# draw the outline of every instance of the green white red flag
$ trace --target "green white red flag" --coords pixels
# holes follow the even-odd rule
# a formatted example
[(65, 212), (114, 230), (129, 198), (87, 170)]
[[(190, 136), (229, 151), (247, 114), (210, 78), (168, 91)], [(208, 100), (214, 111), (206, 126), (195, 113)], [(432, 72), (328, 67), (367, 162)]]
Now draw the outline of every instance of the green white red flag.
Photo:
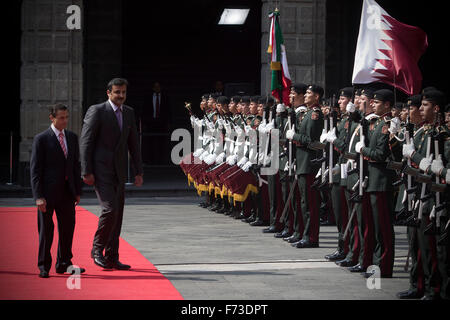
[(289, 105), (289, 95), (291, 83), (291, 78), (290, 76), (287, 62), (286, 51), (279, 21), (280, 12), (276, 9), (274, 12), (270, 13), (269, 17), (271, 21), (269, 36), (269, 46), (267, 51), (270, 55), (271, 53), (270, 68), (272, 72), (271, 83), (271, 94), (286, 105)]

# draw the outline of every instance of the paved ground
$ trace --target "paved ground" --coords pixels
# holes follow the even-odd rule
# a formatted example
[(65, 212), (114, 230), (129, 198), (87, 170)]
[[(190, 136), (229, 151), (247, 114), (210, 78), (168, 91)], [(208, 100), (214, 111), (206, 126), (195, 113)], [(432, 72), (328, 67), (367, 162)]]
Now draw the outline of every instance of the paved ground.
[[(130, 244), (134, 246), (164, 274), (180, 292), (185, 299), (202, 299), (206, 300), (229, 299), (235, 300), (314, 299), (396, 299), (395, 293), (408, 288), (408, 274), (403, 271), (407, 253), (406, 230), (404, 226), (395, 227), (396, 243), (394, 278), (390, 279), (381, 279), (381, 289), (367, 289), (366, 280), (358, 274), (353, 274), (324, 259), (324, 255), (333, 252), (337, 244), (336, 226), (321, 227), (320, 238), (320, 248), (310, 249), (296, 249), (280, 239), (273, 238), (273, 234), (262, 234), (263, 227), (252, 227), (247, 224), (220, 214), (212, 213), (197, 206), (198, 198), (194, 196), (170, 198), (166, 197), (142, 198), (130, 198), (126, 200), (125, 214), (122, 235)], [(0, 199), (0, 206), (17, 206), (32, 205), (31, 199), (5, 199)], [(99, 215), (99, 207), (95, 199), (84, 199), (81, 205), (95, 214)]]

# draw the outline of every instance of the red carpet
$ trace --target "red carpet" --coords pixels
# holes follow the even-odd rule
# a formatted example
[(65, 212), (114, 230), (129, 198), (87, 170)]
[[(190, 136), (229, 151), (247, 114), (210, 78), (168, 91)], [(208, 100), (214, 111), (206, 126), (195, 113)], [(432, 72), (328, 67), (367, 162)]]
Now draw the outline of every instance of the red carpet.
[[(73, 242), (73, 263), (87, 270), (78, 279), (72, 278), (67, 274), (60, 275), (55, 272), (56, 253), (58, 240), (58, 235), (55, 213), (53, 216), (55, 224), (55, 234), (52, 249), (52, 267), (50, 271), (50, 278), (44, 279), (38, 277), (39, 271), (37, 267), (38, 238), (37, 223), (37, 211), (35, 207), (2, 207), (0, 211), (0, 300), (102, 300), (168, 300), (183, 299), (181, 295), (167, 279), (142, 255), (133, 247), (121, 238), (120, 243), (120, 260), (132, 266), (129, 271), (105, 270), (95, 265), (90, 257), (93, 237), (97, 227), (98, 219), (95, 215), (81, 207), (77, 207), (75, 234)], [(74, 287), (79, 282), (79, 288), (69, 289), (67, 285), (68, 279)]]

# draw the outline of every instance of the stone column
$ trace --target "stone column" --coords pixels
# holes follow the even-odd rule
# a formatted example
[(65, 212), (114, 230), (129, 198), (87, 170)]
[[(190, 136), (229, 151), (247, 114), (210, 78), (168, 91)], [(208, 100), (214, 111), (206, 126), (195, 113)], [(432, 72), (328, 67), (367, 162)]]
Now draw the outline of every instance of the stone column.
[[(22, 165), (29, 162), (33, 137), (38, 133), (46, 129), (50, 125), (47, 106), (56, 103), (63, 103), (69, 107), (70, 119), (68, 129), (78, 134), (81, 130), (82, 120), (82, 88), (83, 70), (82, 66), (83, 40), (82, 36), (83, 28), (83, 14), (82, 0), (23, 0), (22, 7), (21, 72), (21, 103), (20, 110), (21, 114), (20, 125), (21, 138), (19, 159)], [(81, 10), (81, 28), (69, 30), (67, 25), (67, 21), (71, 14), (66, 12), (69, 5), (77, 5)], [(22, 182), (22, 184), (30, 185), (26, 177), (27, 173), (23, 170)]]
[(326, 10), (326, 0), (299, 0), (269, 1), (263, 0), (262, 11), (262, 24), (261, 28), (262, 32), (261, 49), (261, 94), (270, 93), (271, 74), (269, 60), (270, 58), (267, 52), (270, 23), (268, 16), (275, 8), (276, 3), (280, 12), (280, 23), (286, 48), (289, 70), (292, 82), (302, 82), (306, 84), (318, 84), (325, 88), (325, 44)]
[[(82, 67), (83, 43), (82, 33), (83, 27), (83, 13), (82, 0), (23, 0), (22, 5), (21, 70), (20, 138), (19, 155), (20, 166), (19, 173), (19, 184), (29, 186), (29, 163), (33, 138), (38, 133), (49, 127), (50, 123), (48, 117), (48, 105), (56, 103), (63, 103), (69, 107), (70, 117), (68, 129), (78, 134), (81, 130), (82, 120), (82, 87), (83, 71)], [(81, 29), (69, 29), (66, 22), (73, 12), (67, 13), (69, 5), (77, 5), (80, 9)]]

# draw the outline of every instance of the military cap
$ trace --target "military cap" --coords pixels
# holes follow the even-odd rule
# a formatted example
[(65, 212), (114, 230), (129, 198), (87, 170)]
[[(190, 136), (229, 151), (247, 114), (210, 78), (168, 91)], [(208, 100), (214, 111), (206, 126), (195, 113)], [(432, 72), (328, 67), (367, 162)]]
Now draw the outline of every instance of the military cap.
[(209, 98), (211, 98), (215, 100), (217, 100), (217, 99), (219, 96), (219, 94), (215, 93), (210, 93)]
[(424, 100), (432, 102), (437, 105), (438, 105), (443, 108), (446, 99), (444, 93), (436, 89), (432, 89), (425, 91), (422, 96), (422, 100)]
[(254, 96), (250, 97), (250, 102), (254, 102), (258, 103), (258, 102), (260, 98), (260, 96)]
[(447, 104), (445, 108), (445, 113), (446, 113), (450, 112), (450, 104)]
[(240, 102), (246, 103), (250, 103), (250, 97), (248, 96), (242, 96), (240, 100)]
[(229, 104), (230, 101), (228, 97), (224, 96), (219, 96), (217, 99), (217, 103), (222, 104)]
[(258, 101), (261, 104), (273, 104), (274, 102), (274, 98), (270, 95), (264, 95), (266, 96), (261, 96)]
[(432, 86), (429, 86), (422, 89), (422, 94), (423, 94), (428, 91), (432, 90), (434, 90), (432, 91), (437, 90), (436, 88)]
[(391, 91), (393, 90), (385, 89), (381, 89), (374, 92), (373, 99), (385, 102), (388, 101), (392, 104), (394, 101), (394, 93)]
[(419, 108), (421, 105), (422, 95), (418, 94), (416, 95), (410, 96), (407, 101), (408, 106), (414, 106)]
[(405, 105), (406, 104), (402, 102), (399, 102), (395, 103), (392, 107), (392, 108), (402, 110)]
[[(360, 94), (358, 95), (365, 95), (367, 98), (372, 99), (373, 99), (373, 95), (374, 93), (372, 89), (366, 88), (364, 89), (358, 89), (360, 90)], [(356, 96), (356, 93), (355, 94)]]
[(354, 92), (355, 96), (360, 96), (361, 94), (362, 89), (359, 88), (354, 90), (356, 91)]
[(203, 99), (207, 100), (209, 98), (210, 94), (209, 93), (207, 94), (203, 94), (201, 97), (203, 101)]
[(320, 86), (316, 85), (309, 85), (307, 89), (313, 92), (314, 93), (319, 94), (320, 97), (322, 97), (324, 93), (324, 89)]
[(353, 94), (353, 87), (346, 87), (341, 89), (340, 88), (339, 95), (339, 96), (343, 96), (345, 97), (352, 98)]
[(230, 102), (239, 103), (241, 99), (241, 96), (232, 96), (230, 100)]
[(306, 84), (300, 83), (295, 83), (291, 85), (291, 89), (292, 89), (298, 94), (305, 94), (308, 87)]

